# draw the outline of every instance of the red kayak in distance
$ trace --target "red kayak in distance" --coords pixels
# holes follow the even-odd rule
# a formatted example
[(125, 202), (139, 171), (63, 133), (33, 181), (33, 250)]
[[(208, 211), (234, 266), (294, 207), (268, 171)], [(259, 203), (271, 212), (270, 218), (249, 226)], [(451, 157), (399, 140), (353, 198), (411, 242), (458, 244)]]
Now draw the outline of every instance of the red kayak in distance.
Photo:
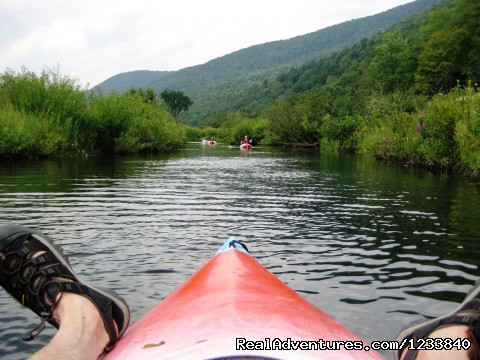
[[(112, 350), (103, 356), (103, 360), (182, 359), (340, 359), (370, 360), (383, 358), (379, 353), (369, 349), (369, 345), (286, 285), (254, 259), (243, 244), (231, 237), (213, 257), (173, 292), (128, 329)], [(328, 350), (334, 346), (338, 350)]]
[(215, 145), (218, 143), (215, 141), (209, 141), (208, 144), (211, 145)]
[(250, 150), (254, 147), (252, 145), (247, 143), (244, 143), (240, 145), (240, 149), (246, 151)]

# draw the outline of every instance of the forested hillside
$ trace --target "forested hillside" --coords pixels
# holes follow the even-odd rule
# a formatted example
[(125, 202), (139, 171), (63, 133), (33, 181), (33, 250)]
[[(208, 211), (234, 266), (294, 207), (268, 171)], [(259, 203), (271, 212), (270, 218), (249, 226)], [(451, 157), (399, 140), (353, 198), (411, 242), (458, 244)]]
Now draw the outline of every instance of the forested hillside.
[(407, 98), (416, 96), (426, 101), (435, 94), (446, 94), (458, 84), (462, 86), (470, 84), (475, 88), (480, 77), (480, 3), (475, 0), (444, 0), (426, 16), (421, 14), (398, 24), (388, 31), (370, 38), (366, 38), (352, 46), (335, 54), (290, 70), (268, 81), (255, 84), (245, 89), (237, 98), (237, 106), (247, 112), (253, 108), (259, 99), (269, 99), (295, 98), (310, 93), (321, 94), (323, 98), (328, 99), (328, 113), (332, 116), (343, 116), (357, 113), (368, 114), (372, 109), (372, 100), (379, 96), (395, 94)]
[(128, 90), (133, 87), (136, 88), (151, 88), (153, 83), (162, 78), (168, 75), (174, 73), (169, 71), (161, 71), (139, 70), (118, 74), (110, 78), (106, 81), (101, 84), (101, 89), (106, 93), (113, 91), (124, 92)]
[[(297, 146), (354, 152), (400, 162), (406, 166), (423, 166), (462, 173), (480, 180), (480, 36), (480, 2), (476, 0), (439, 0), (428, 9), (339, 51), (281, 71), (249, 73), (231, 80), (210, 82), (202, 87), (202, 93), (208, 94), (210, 100), (201, 102), (197, 96), (197, 110), (202, 110), (205, 116), (194, 118), (200, 126), (185, 126), (176, 119), (178, 112), (170, 110), (164, 96), (159, 96), (151, 89), (136, 88), (122, 93), (83, 90), (76, 81), (51, 70), (38, 75), (24, 69), (20, 72), (8, 71), (0, 75), (0, 157), (83, 156), (98, 154), (170, 151), (180, 148), (186, 141), (197, 141), (204, 137), (215, 136), (218, 141), (235, 144), (247, 134), (257, 144), (279, 146)], [(180, 90), (162, 94), (181, 94), (190, 105), (190, 99)], [(166, 79), (173, 75), (161, 74)]]
[[(299, 66), (307, 62), (340, 50), (362, 38), (371, 36), (381, 30), (386, 30), (396, 23), (422, 11), (439, 0), (418, 0), (376, 15), (350, 21), (308, 34), (296, 37), (292, 39), (276, 41), (260, 45), (253, 46), (213, 60), (201, 65), (188, 68), (168, 74), (153, 72), (147, 74), (139, 73), (137, 78), (134, 73), (119, 74), (97, 86), (108, 91), (114, 89), (120, 92), (126, 91), (131, 87), (153, 88), (157, 93), (166, 89), (174, 89), (183, 91), (194, 100), (194, 104), (190, 110), (187, 119), (189, 124), (195, 124), (213, 114), (238, 109), (237, 100), (238, 93), (254, 84), (261, 82), (294, 66)], [(266, 104), (261, 100), (254, 110), (259, 110)]]
[[(449, 169), (456, 168), (476, 176), (480, 176), (480, 95), (478, 89), (480, 77), (480, 2), (476, 0), (444, 0), (431, 11), (398, 24), (388, 31), (363, 40), (335, 54), (285, 72), (270, 80), (255, 84), (236, 95), (236, 105), (249, 120), (244, 119), (241, 131), (255, 134), (264, 144), (306, 146), (332, 146), (344, 151), (361, 152), (385, 159), (399, 160), (407, 164), (415, 164)], [(231, 126), (229, 120), (232, 116), (227, 114), (210, 119), (210, 126)], [(257, 113), (252, 110), (261, 100), (267, 105), (263, 111)]]

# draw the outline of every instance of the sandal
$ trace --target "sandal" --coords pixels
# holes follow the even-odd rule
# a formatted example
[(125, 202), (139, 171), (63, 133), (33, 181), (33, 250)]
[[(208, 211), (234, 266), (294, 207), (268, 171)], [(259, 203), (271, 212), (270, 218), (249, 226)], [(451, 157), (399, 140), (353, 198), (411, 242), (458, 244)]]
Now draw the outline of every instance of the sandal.
[[(0, 226), (0, 285), (18, 301), (41, 317), (41, 323), (32, 331), (27, 332), (23, 339), (27, 341), (31, 340), (43, 330), (46, 320), (58, 329), (59, 325), (53, 318), (53, 313), (56, 306), (63, 292), (74, 293), (88, 298), (97, 308), (102, 318), (110, 340), (105, 350), (109, 350), (124, 333), (128, 326), (130, 318), (130, 312), (125, 300), (113, 291), (106, 289), (94, 287), (81, 282), (75, 275), (68, 259), (59, 245), (54, 244), (50, 238), (39, 232), (20, 225), (9, 224)], [(45, 251), (40, 255), (32, 259), (32, 255), (40, 251)]]
[(410, 360), (416, 358), (418, 350), (409, 349), (413, 345), (418, 346), (417, 340), (427, 338), (434, 331), (452, 325), (461, 325), (468, 326), (473, 347), (475, 351), (475, 358), (480, 358), (480, 279), (469, 292), (463, 302), (453, 311), (447, 315), (437, 318), (425, 321), (416, 322), (404, 328), (399, 334), (396, 339), (399, 344), (404, 344), (404, 347), (394, 352), (395, 360), (399, 360), (404, 356), (403, 360)]

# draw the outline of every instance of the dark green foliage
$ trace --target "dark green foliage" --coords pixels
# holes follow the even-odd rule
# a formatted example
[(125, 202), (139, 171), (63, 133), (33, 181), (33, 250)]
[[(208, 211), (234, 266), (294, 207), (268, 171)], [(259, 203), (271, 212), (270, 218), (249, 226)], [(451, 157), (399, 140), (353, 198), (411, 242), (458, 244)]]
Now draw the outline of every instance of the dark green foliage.
[(168, 90), (164, 90), (160, 95), (161, 98), (164, 102), (167, 108), (173, 116), (176, 119), (181, 111), (187, 111), (192, 104), (193, 106), (193, 101), (181, 91)]
[(136, 70), (115, 75), (101, 83), (93, 87), (93, 91), (100, 91), (106, 93), (114, 91), (122, 93), (127, 91), (132, 88), (151, 88), (153, 83), (161, 79), (174, 73), (175, 72), (163, 71)]
[(419, 63), (416, 74), (416, 86), (419, 91), (432, 95), (439, 92), (446, 92), (454, 86), (458, 80), (462, 78), (460, 68), (458, 65), (461, 47), (459, 39), (464, 36), (463, 30), (455, 27), (447, 27), (434, 32), (428, 36), (428, 40), (424, 44), (423, 49), (419, 55)]
[(422, 112), (419, 121), (420, 128), (419, 132), (423, 141), (424, 145), (422, 152), (427, 164), (433, 165), (437, 164), (443, 166), (449, 166), (452, 161), (455, 161), (455, 127), (457, 123), (462, 115), (458, 105), (454, 101), (454, 94), (444, 98), (440, 95), (435, 97), (426, 110)]
[(279, 101), (265, 112), (265, 116), (267, 119), (267, 143), (274, 145), (288, 145), (308, 147), (318, 147), (321, 139), (321, 128), (324, 118), (328, 116), (331, 107), (329, 98), (325, 94), (318, 92), (311, 92), (298, 96), (291, 97), (286, 101)]
[[(300, 68), (304, 64), (341, 50), (366, 37), (371, 37), (377, 32), (386, 30), (398, 22), (422, 11), (440, 0), (418, 0), (376, 15), (350, 21), (287, 40), (276, 41), (254, 46), (234, 52), (201, 65), (191, 67), (167, 74), (152, 72), (150, 78), (146, 72), (139, 72), (120, 74), (98, 86), (108, 91), (115, 89), (121, 93), (133, 87), (152, 88), (158, 93), (166, 89), (181, 89), (191, 96), (195, 103), (187, 113), (180, 115), (186, 123), (196, 125), (204, 122), (206, 118), (219, 113), (241, 111), (256, 115), (282, 95), (289, 95), (289, 91), (273, 80), (276, 76), (293, 67)], [(307, 90), (316, 85), (317, 69), (312, 69), (302, 77), (295, 90), (298, 92)], [(330, 75), (329, 70), (323, 70), (322, 74)], [(335, 65), (334, 60), (331, 65)]]
[(338, 119), (339, 118), (327, 117), (324, 121), (321, 130), (322, 134), (328, 142), (337, 142), (339, 149), (345, 152), (353, 152), (357, 150), (361, 135), (359, 134), (363, 129), (365, 125), (365, 121), (363, 117), (359, 116), (348, 116)]
[[(396, 26), (390, 31), (362, 41), (336, 54), (290, 70), (263, 84), (263, 93), (268, 93), (268, 88), (279, 92), (280, 99), (263, 112), (267, 120), (266, 143), (281, 145), (311, 145), (329, 144), (345, 151), (356, 151), (373, 155), (379, 158), (399, 160), (408, 164), (418, 164), (449, 169), (460, 169), (470, 175), (479, 176), (480, 151), (478, 134), (480, 126), (477, 118), (478, 92), (468, 83), (477, 83), (480, 75), (479, 63), (473, 55), (480, 53), (477, 46), (478, 28), (470, 25), (479, 19), (478, 2), (467, 0), (444, 0), (426, 16), (418, 16)], [(323, 95), (315, 100), (312, 94)]]
[(411, 83), (410, 79), (411, 75), (409, 59), (408, 43), (398, 31), (394, 31), (385, 34), (380, 45), (375, 48), (375, 55), (372, 60), (370, 67), (372, 74), (382, 91), (391, 92), (403, 89), (407, 89)]
[(122, 133), (128, 129), (130, 121), (135, 115), (136, 109), (132, 106), (135, 98), (131, 96), (127, 96), (116, 93), (111, 93), (106, 96), (92, 97), (89, 115), (91, 120), (88, 124), (91, 126), (89, 128), (85, 127), (84, 130), (90, 134), (90, 138), (93, 143), (91, 147), (97, 149), (103, 153), (113, 153), (115, 150), (115, 145)]
[(455, 125), (455, 135), (454, 135), (458, 165), (464, 172), (480, 179), (480, 95), (471, 88), (467, 88), (462, 92), (460, 97), (456, 96), (457, 101), (456, 105), (460, 107), (461, 115)]
[(480, 50), (480, 2), (473, 0), (464, 1), (464, 6), (459, 7), (458, 15), (462, 23), (467, 36), (463, 39), (462, 44), (461, 52), (466, 55), (462, 65), (462, 74), (469, 79), (480, 79), (480, 58), (479, 54)]
[[(480, 3), (476, 0), (432, 0), (434, 7), (394, 26), (389, 30), (364, 39), (343, 50), (289, 68), (268, 64), (240, 61), (243, 52), (180, 72), (185, 80), (198, 87), (193, 94), (201, 100), (188, 114), (203, 114), (197, 118), (203, 129), (188, 128), (188, 139), (194, 141), (215, 136), (218, 141), (236, 144), (246, 135), (264, 144), (317, 147), (328, 144), (343, 151), (354, 151), (405, 163), (460, 170), (472, 176), (480, 176), (480, 105), (477, 85), (480, 79)], [(47, 77), (38, 81), (31, 73), (19, 78), (7, 72), (0, 88), (0, 104), (5, 110), (0, 120), (7, 125), (0, 130), (0, 152), (13, 154), (23, 147), (26, 153), (41, 152), (36, 148), (49, 149), (42, 152), (57, 152), (75, 148), (90, 152), (158, 151), (162, 145), (172, 149), (181, 142), (168, 140), (184, 139), (184, 131), (157, 106), (154, 90), (133, 89), (123, 96), (115, 93), (105, 96), (77, 97), (77, 91), (66, 81), (61, 86)], [(165, 91), (165, 104), (183, 97), (189, 100), (182, 92)], [(248, 50), (253, 59), (261, 59), (262, 46)], [(176, 117), (183, 108), (169, 107)], [(425, 6), (426, 2), (418, 1), (408, 5)], [(27, 126), (28, 136), (19, 136)], [(162, 80), (171, 79), (172, 73)], [(66, 102), (74, 105), (62, 107)]]
[(138, 88), (134, 88), (132, 87), (128, 92), (128, 94), (133, 95), (138, 95), (144, 102), (149, 103), (153, 105), (157, 105), (157, 98), (155, 93), (153, 89), (149, 88), (148, 89)]
[[(405, 163), (422, 165), (447, 169), (457, 169), (471, 176), (478, 177), (480, 173), (480, 138), (477, 130), (480, 122), (478, 115), (480, 108), (480, 94), (471, 87), (462, 88), (458, 87), (448, 94), (437, 94), (427, 103), (418, 102), (420, 106), (416, 112), (396, 111), (386, 114), (378, 121), (369, 125), (360, 142), (360, 147), (362, 151), (380, 158), (400, 160)], [(395, 99), (384, 99), (387, 104)]]
[(254, 146), (262, 141), (265, 138), (266, 122), (264, 119), (252, 119), (246, 118), (240, 122), (232, 129), (231, 134), (231, 144), (240, 144), (241, 140), (242, 142), (246, 134)]

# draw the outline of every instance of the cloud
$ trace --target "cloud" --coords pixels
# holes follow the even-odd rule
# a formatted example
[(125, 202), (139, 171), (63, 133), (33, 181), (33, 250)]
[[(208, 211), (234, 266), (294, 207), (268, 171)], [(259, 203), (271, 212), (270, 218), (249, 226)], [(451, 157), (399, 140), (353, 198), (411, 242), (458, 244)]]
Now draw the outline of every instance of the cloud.
[(317, 30), (351, 19), (374, 14), (412, 0), (338, 0), (334, 3), (321, 0), (180, 0), (170, 1), (142, 0), (133, 1), (116, 0), (7, 0), (0, 3), (0, 71), (10, 68), (18, 70), (24, 65), (30, 70), (38, 72), (47, 67), (59, 66), (62, 74), (78, 77), (81, 83), (94, 85), (117, 73), (139, 69), (162, 70), (174, 70), (203, 63), (209, 60), (249, 46), (270, 41), (289, 38)]

